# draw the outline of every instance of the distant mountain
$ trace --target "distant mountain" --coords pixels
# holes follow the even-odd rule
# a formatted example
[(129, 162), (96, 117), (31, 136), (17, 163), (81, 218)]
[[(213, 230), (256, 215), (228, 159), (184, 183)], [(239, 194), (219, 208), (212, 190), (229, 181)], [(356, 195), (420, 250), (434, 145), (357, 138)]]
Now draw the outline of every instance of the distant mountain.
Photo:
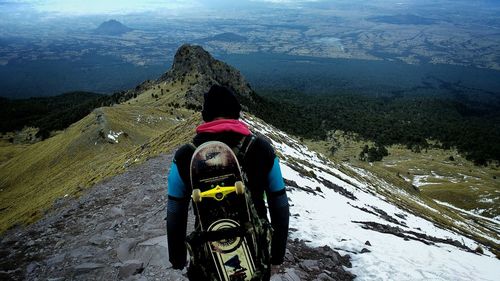
[(230, 42), (246, 42), (247, 40), (247, 38), (243, 36), (234, 33), (229, 32), (223, 33), (201, 39), (197, 41), (204, 42), (211, 41)]
[(133, 29), (128, 27), (124, 25), (118, 21), (111, 19), (111, 20), (104, 22), (96, 29), (93, 31), (97, 34), (104, 35), (120, 35), (124, 34), (133, 30)]

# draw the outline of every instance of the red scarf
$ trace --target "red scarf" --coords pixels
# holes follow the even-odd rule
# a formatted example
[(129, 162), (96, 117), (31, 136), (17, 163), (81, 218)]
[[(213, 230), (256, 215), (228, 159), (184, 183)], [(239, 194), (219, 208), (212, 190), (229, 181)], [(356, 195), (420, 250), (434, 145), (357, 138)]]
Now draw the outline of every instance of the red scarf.
[(196, 129), (196, 133), (214, 133), (229, 132), (233, 132), (238, 133), (244, 135), (250, 135), (251, 133), (247, 125), (242, 122), (238, 120), (232, 119), (220, 119), (201, 124)]

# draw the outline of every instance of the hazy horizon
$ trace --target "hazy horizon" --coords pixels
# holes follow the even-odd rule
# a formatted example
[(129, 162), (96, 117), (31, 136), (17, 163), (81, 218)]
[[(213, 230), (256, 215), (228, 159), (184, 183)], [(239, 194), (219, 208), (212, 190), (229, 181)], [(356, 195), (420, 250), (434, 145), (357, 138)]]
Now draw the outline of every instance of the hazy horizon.
[[(355, 60), (401, 62), (412, 65), (438, 64), (462, 66), (500, 71), (500, 1), (453, 1), (447, 0), (431, 1), (379, 0), (375, 1), (275, 0), (254, 0), (232, 1), (226, 0), (126, 1), (0, 0), (0, 75), (0, 96), (30, 96), (40, 93), (53, 96), (63, 90), (98, 90), (107, 93), (128, 88), (143, 80), (157, 77), (172, 58), (177, 48), (184, 43), (194, 43), (202, 46), (213, 55), (269, 53), (268, 54)], [(118, 20), (133, 31), (116, 34), (95, 33), (97, 26), (111, 19)], [(119, 75), (116, 69), (124, 71), (128, 75)]]

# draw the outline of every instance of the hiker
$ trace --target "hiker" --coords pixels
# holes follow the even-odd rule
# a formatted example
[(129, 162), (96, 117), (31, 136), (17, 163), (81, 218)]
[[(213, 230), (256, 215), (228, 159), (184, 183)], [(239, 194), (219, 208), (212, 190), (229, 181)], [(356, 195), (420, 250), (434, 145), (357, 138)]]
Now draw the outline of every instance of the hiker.
[[(252, 135), (246, 124), (238, 120), (240, 115), (241, 107), (234, 94), (227, 88), (215, 85), (204, 95), (204, 102), (202, 112), (204, 123), (198, 126), (192, 144), (183, 145), (176, 153), (170, 171), (168, 179), (167, 230), (168, 239), (169, 259), (174, 269), (183, 269), (186, 265), (186, 230), (188, 210), (192, 188), (190, 181), (190, 161), (194, 151), (193, 146), (197, 147), (207, 141), (220, 141), (233, 148)], [(271, 244), (270, 263), (277, 266), (283, 262), (286, 246), (289, 221), (289, 205), (278, 159), (270, 143), (262, 137), (252, 137), (253, 142), (248, 146), (244, 158), (240, 163), (248, 178), (246, 182), (247, 187), (250, 191), (253, 203), (260, 219), (267, 222), (267, 211), (264, 200), (266, 196), (269, 210), (273, 232)], [(190, 280), (197, 279), (190, 271), (191, 265), (187, 272)]]

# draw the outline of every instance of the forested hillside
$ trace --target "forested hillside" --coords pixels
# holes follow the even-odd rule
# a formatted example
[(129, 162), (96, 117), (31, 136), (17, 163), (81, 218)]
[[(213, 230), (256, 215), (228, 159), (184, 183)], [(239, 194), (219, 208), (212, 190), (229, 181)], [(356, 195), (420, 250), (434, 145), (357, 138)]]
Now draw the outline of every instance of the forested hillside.
[[(351, 93), (333, 95), (303, 93), (298, 91), (276, 90), (274, 91), (261, 91), (253, 96), (253, 101), (248, 101), (249, 110), (265, 120), (291, 133), (302, 137), (316, 139), (326, 139), (329, 131), (338, 130), (357, 133), (363, 139), (375, 142), (379, 147), (396, 144), (403, 144), (413, 151), (418, 152), (431, 146), (446, 148), (455, 147), (478, 165), (484, 165), (493, 160), (500, 160), (500, 104), (496, 101), (471, 100), (458, 97), (444, 96), (390, 95), (380, 96)], [(35, 98), (19, 100), (0, 99), (0, 132), (19, 130), (26, 126), (39, 128), (37, 136), (43, 139), (47, 138), (51, 131), (64, 129), (88, 114), (95, 108), (125, 101), (137, 95), (134, 91), (117, 93), (110, 96), (86, 92), (72, 92), (53, 97)]]
[(403, 144), (414, 151), (418, 152), (432, 145), (444, 148), (455, 147), (478, 165), (485, 165), (492, 160), (500, 160), (500, 104), (493, 102), (486, 103), (479, 100), (472, 102), (453, 97), (404, 95), (378, 96), (357, 94), (323, 95), (306, 94), (294, 91), (270, 91), (259, 93), (256, 97), (258, 106), (252, 109), (258, 116), (289, 132), (302, 137), (317, 139), (326, 139), (328, 131), (339, 130), (356, 133), (364, 139), (373, 141), (381, 146), (396, 144)]
[(137, 96), (136, 91), (141, 90), (143, 85), (147, 85), (148, 80), (133, 90), (125, 92), (118, 92), (111, 95), (106, 95), (89, 92), (78, 91), (65, 93), (57, 96), (49, 97), (34, 97), (27, 99), (14, 99), (0, 98), (0, 132), (4, 133), (19, 130), (26, 126), (34, 127), (38, 128), (37, 137), (44, 139), (50, 136), (51, 131), (64, 129), (86, 116), (93, 110), (98, 107), (107, 106), (121, 102)]

